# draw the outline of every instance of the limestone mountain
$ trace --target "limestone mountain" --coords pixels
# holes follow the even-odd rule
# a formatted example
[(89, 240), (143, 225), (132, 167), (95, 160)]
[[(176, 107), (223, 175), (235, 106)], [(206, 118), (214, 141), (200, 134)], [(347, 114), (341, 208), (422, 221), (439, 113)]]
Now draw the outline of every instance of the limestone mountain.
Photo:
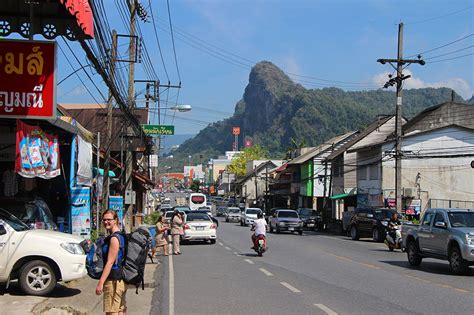
[[(284, 72), (270, 62), (264, 61), (255, 65), (250, 72), (249, 81), (242, 98), (236, 105), (234, 115), (227, 119), (210, 124), (194, 137), (186, 141), (173, 153), (175, 163), (187, 159), (189, 155), (193, 156), (194, 163), (199, 163), (231, 149), (234, 138), (232, 134), (232, 126), (240, 126), (241, 130), (239, 147), (243, 146), (243, 138), (251, 138), (254, 144), (259, 144), (268, 150), (273, 157), (282, 157), (292, 142), (304, 142), (306, 146), (315, 146), (336, 135), (361, 128), (371, 122), (377, 115), (392, 114), (395, 110), (395, 92), (386, 90), (356, 91), (345, 91), (337, 88), (307, 89), (301, 85), (293, 82)], [(451, 100), (451, 88), (423, 88), (403, 91), (403, 115), (409, 118), (426, 108)], [(464, 102), (462, 98), (455, 93), (455, 101)]]

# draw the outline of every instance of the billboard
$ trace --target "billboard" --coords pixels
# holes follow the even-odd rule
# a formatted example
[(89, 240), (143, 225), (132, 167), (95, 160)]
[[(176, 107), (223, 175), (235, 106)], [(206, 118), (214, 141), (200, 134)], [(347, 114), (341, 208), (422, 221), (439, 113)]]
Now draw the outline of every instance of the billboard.
[(0, 117), (9, 118), (49, 119), (56, 116), (56, 42), (11, 40), (0, 40)]
[(72, 234), (80, 236), (86, 239), (90, 239), (91, 226), (90, 215), (91, 217), (90, 191), (90, 187), (73, 187), (71, 190), (71, 218)]

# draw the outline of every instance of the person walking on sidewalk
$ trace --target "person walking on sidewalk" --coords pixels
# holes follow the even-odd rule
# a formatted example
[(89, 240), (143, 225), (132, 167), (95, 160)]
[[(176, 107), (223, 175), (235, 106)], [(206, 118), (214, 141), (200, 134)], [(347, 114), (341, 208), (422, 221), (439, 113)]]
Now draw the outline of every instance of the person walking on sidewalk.
[(105, 244), (103, 248), (104, 266), (103, 271), (96, 288), (96, 294), (99, 295), (103, 294), (103, 311), (109, 315), (126, 315), (126, 285), (121, 275), (122, 262), (125, 254), (124, 245), (125, 247), (125, 240), (124, 235), (120, 233), (118, 214), (114, 211), (108, 208), (102, 215), (102, 221), (109, 236), (105, 240)]
[(169, 229), (168, 223), (167, 225), (164, 218), (164, 216), (160, 216), (160, 217), (156, 225), (157, 235), (156, 233), (155, 242), (155, 247), (153, 250), (152, 254), (153, 258), (155, 256), (155, 252), (160, 250), (158, 249), (162, 248), (163, 250), (163, 256), (168, 256), (168, 252), (167, 247), (168, 244), (167, 239), (167, 232)]
[(182, 216), (177, 209), (176, 211), (175, 209), (171, 222), (172, 220), (172, 227), (171, 232), (173, 240), (173, 255), (177, 255), (181, 254), (180, 249), (180, 237), (183, 233), (183, 227), (184, 221)]

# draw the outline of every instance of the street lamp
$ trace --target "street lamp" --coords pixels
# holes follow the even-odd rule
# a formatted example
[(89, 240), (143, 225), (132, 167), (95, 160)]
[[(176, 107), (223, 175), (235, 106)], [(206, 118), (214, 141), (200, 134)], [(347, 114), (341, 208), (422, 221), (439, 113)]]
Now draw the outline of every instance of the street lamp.
[[(191, 105), (184, 104), (180, 104), (175, 106), (169, 108), (169, 109), (181, 112), (187, 112), (192, 110), (192, 109)], [(167, 109), (165, 108), (160, 108), (163, 109)]]

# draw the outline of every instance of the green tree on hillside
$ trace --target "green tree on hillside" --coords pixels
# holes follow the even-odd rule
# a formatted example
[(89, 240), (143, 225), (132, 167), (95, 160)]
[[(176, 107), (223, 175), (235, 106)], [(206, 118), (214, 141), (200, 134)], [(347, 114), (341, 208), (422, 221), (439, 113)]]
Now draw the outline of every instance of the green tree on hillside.
[(238, 177), (243, 177), (246, 173), (246, 165), (247, 161), (254, 160), (263, 160), (268, 158), (268, 152), (264, 148), (259, 145), (255, 145), (244, 149), (243, 152), (236, 157), (229, 166), (229, 171), (234, 174)]

